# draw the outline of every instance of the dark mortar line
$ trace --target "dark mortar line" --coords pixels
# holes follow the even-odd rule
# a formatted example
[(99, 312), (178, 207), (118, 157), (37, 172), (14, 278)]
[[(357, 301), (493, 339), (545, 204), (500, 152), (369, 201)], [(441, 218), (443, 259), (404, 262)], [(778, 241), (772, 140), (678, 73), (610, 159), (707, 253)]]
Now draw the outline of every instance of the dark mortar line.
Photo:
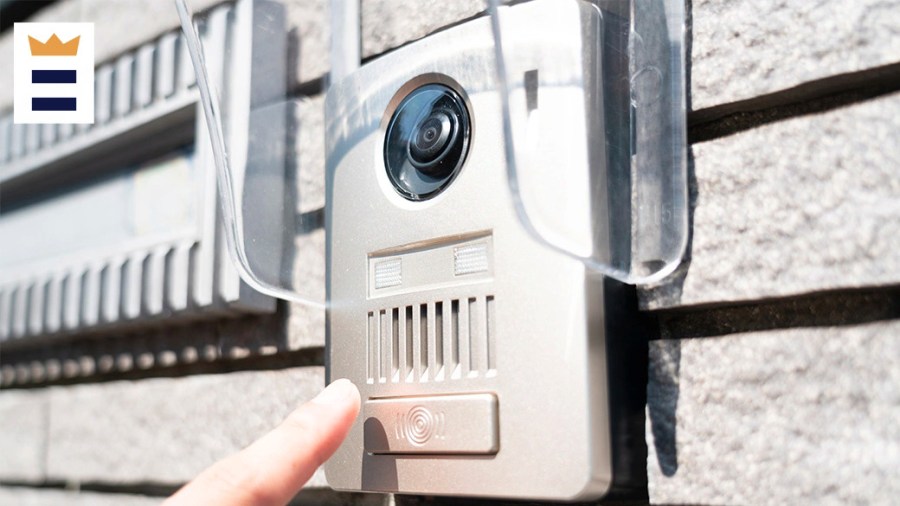
[(748, 99), (693, 111), (688, 114), (688, 140), (690, 144), (708, 141), (752, 129), (767, 124), (792, 118), (820, 113), (859, 103), (900, 91), (900, 62), (861, 71), (832, 76), (786, 89)]
[(802, 295), (744, 303), (715, 305), (657, 311), (661, 328), (660, 339), (681, 339), (715, 337), (739, 333), (785, 329), (848, 326), (900, 319), (900, 285), (882, 287), (834, 290)]
[(138, 482), (126, 485), (112, 484), (97, 482), (78, 483), (78, 491), (111, 494), (123, 494), (140, 495), (152, 497), (168, 497), (175, 493), (183, 485), (170, 485)]
[(66, 492), (89, 492), (119, 494), (138, 495), (150, 497), (168, 497), (181, 487), (181, 485), (167, 485), (151, 483), (136, 483), (125, 485), (110, 484), (93, 482), (68, 482), (64, 480), (53, 479), (41, 481), (0, 480), (0, 486), (14, 488), (37, 490), (56, 490)]
[(305, 235), (325, 228), (325, 208), (323, 207), (312, 210), (296, 213), (295, 218), (296, 227), (295, 234), (298, 235)]
[(314, 98), (321, 95), (326, 91), (327, 87), (328, 73), (317, 78), (310, 80), (294, 84), (288, 88), (288, 95), (294, 98)]
[(188, 364), (178, 364), (168, 367), (157, 367), (146, 369), (135, 369), (128, 371), (117, 371), (106, 373), (101, 373), (86, 377), (61, 378), (57, 380), (5, 386), (4, 390), (16, 389), (21, 390), (39, 389), (54, 386), (94, 384), (116, 381), (131, 381), (156, 378), (178, 378), (199, 375), (220, 374), (236, 372), (279, 370), (298, 367), (324, 366), (324, 347), (312, 347), (288, 352), (280, 352), (270, 355), (259, 355), (241, 359), (220, 358), (212, 361), (204, 362), (200, 361)]
[[(117, 484), (101, 482), (67, 482), (63, 480), (48, 480), (36, 482), (13, 480), (0, 480), (0, 486), (37, 491), (39, 490), (69, 492), (88, 492), (102, 494), (118, 494), (160, 498), (169, 497), (184, 485), (182, 484), (167, 484), (152, 482), (135, 482), (127, 484)], [(378, 494), (371, 494), (340, 492), (325, 488), (302, 489), (289, 504), (366, 504), (365, 499)]]

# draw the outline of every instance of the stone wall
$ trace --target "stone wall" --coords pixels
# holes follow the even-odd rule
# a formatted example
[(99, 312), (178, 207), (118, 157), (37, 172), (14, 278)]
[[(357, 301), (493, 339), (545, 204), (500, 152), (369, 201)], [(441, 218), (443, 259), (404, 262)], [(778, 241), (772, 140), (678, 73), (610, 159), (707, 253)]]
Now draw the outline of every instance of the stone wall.
[[(654, 504), (813, 503), (890, 503), (900, 492), (900, 300), (900, 0), (789, 2), (770, 0), (694, 0), (689, 9), (691, 240), (685, 265), (666, 283), (640, 292), (640, 306), (658, 321), (660, 339), (650, 342), (647, 424), (649, 499)], [(154, 504), (212, 462), (246, 445), (323, 386), (324, 327), (321, 313), (282, 302), (277, 314), (153, 329), (125, 335), (102, 335), (0, 356), (1, 384), (13, 387), (0, 392), (0, 504)], [(291, 22), (292, 88), (303, 103), (297, 154), (303, 167), (322, 167), (321, 129), (323, 77), (327, 74), (328, 14), (325, 0), (285, 0)], [(38, 13), (35, 20), (109, 22), (118, 33), (97, 30), (98, 62), (177, 26), (167, 1), (63, 0)], [(363, 57), (368, 59), (481, 11), (481, 1), (362, 0)], [(327, 489), (319, 473), (296, 501), (360, 504), (389, 502), (386, 496), (340, 494)], [(320, 208), (321, 174), (310, 173), (303, 191)], [(0, 74), (0, 111), (11, 104), (10, 74)], [(0, 61), (10, 67), (11, 33), (0, 34)], [(199, 9), (217, 0), (192, 0)], [(397, 502), (418, 503), (420, 498), (397, 498)]]

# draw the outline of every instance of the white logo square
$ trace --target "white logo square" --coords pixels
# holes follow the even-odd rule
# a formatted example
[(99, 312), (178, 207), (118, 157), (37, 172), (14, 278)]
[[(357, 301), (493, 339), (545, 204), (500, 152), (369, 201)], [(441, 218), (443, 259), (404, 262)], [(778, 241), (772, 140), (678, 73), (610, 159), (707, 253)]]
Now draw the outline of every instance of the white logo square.
[(14, 123), (69, 124), (94, 124), (94, 23), (14, 23)]

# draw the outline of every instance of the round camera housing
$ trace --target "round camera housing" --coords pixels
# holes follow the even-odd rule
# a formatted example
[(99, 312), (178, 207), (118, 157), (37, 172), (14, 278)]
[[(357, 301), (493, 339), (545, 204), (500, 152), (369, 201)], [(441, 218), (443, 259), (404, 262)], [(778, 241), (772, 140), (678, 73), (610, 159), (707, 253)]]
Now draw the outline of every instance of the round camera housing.
[(399, 194), (408, 200), (419, 201), (430, 199), (446, 189), (463, 167), (469, 147), (472, 128), (470, 115), (465, 101), (457, 91), (445, 84), (432, 82), (418, 86), (404, 96), (394, 111), (387, 125), (384, 146), (384, 159), (386, 172), (390, 181)]

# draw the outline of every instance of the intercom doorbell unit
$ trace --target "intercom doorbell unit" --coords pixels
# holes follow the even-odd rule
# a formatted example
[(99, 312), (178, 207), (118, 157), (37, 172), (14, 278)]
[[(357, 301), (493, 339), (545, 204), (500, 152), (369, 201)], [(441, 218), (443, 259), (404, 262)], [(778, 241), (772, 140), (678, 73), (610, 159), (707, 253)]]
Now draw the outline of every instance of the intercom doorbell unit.
[[(275, 2), (238, 0), (244, 22), (220, 57), (205, 57), (187, 1), (176, 0), (184, 37), (195, 70), (216, 169), (229, 252), (244, 282), (261, 292), (327, 312), (326, 368), (329, 379), (348, 378), (361, 388), (363, 407), (345, 442), (325, 465), (327, 481), (334, 489), (413, 494), (567, 500), (646, 494), (645, 424), (646, 338), (632, 285), (655, 282), (677, 268), (687, 241), (684, 72), (684, 6), (682, 0), (576, 0), (488, 1), (486, 13), (379, 56), (330, 85), (325, 104), (326, 183), (324, 267), (319, 261), (319, 213), (292, 193), (304, 176), (288, 161), (281, 146), (305, 124), (300, 103), (289, 95), (280, 102), (262, 86), (248, 103), (219, 102), (213, 82), (223, 65), (250, 58), (275, 65), (269, 46), (246, 34), (252, 25), (269, 34), (284, 33)], [(354, 63), (358, 43), (333, 46), (334, 62)], [(349, 34), (357, 33), (351, 9), (336, 16)], [(320, 289), (323, 267), (327, 294)]]
[[(621, 477), (614, 470), (615, 437), (610, 364), (618, 359), (607, 350), (612, 286), (576, 259), (536, 240), (518, 215), (509, 181), (502, 84), (497, 83), (497, 50), (488, 15), (449, 28), (375, 59), (330, 88), (326, 99), (327, 195), (328, 376), (351, 379), (359, 387), (364, 404), (348, 438), (324, 467), (329, 485), (341, 490), (562, 500), (589, 499), (605, 495)], [(573, 0), (539, 0), (502, 8), (507, 76), (521, 81), (508, 96), (510, 112), (540, 119), (537, 158), (530, 161), (543, 166), (527, 184), (551, 193), (572, 185), (607, 191), (600, 43), (604, 27), (601, 13), (592, 3)], [(581, 202), (540, 210), (576, 232), (603, 237), (609, 224), (602, 204)], [(543, 27), (538, 32), (516, 27)]]

